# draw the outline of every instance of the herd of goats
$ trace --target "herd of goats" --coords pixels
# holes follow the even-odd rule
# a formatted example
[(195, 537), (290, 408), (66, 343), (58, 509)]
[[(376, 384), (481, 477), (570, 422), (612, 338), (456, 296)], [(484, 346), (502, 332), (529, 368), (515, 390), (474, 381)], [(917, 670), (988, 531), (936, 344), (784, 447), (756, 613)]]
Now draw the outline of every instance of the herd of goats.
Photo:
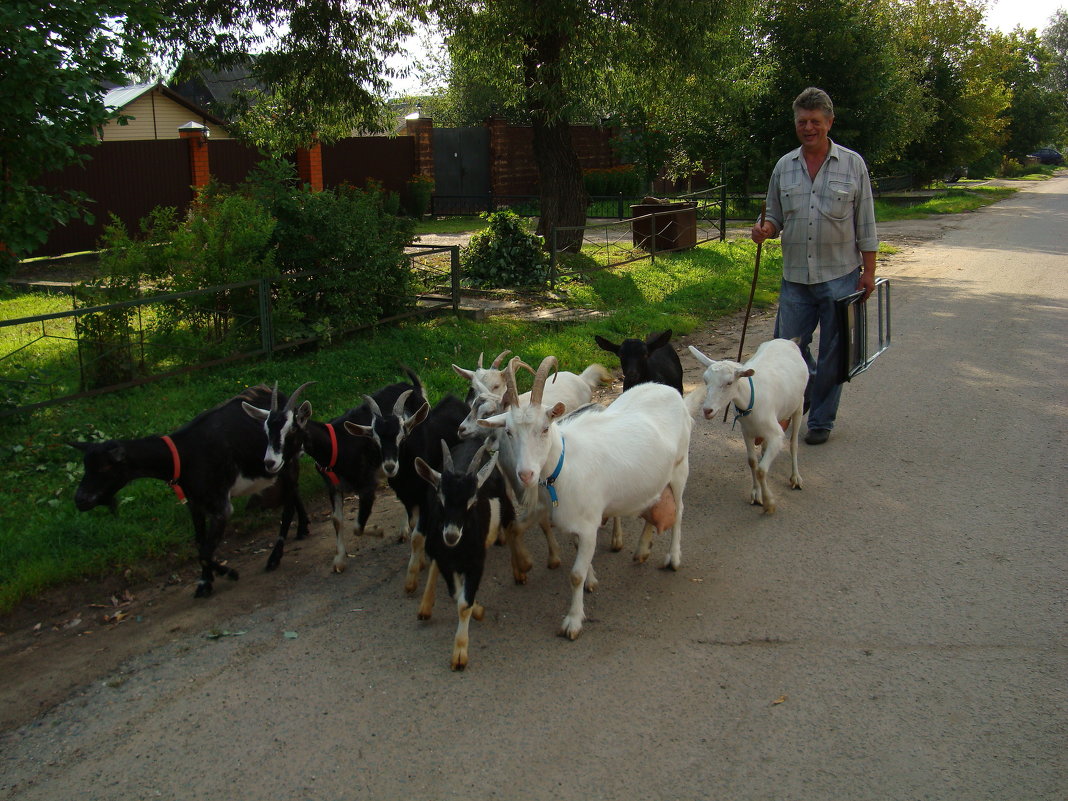
[[(575, 640), (585, 619), (583, 594), (598, 585), (592, 564), (598, 528), (612, 519), (612, 550), (623, 548), (620, 519), (639, 516), (646, 522), (633, 558), (643, 562), (649, 557), (654, 534), (670, 530), (671, 538), (663, 567), (678, 569), (691, 428), (699, 410), (709, 420), (732, 404), (745, 441), (752, 478), (751, 501), (770, 513), (776, 508), (766, 475), (788, 434), (792, 460), (791, 487), (801, 488), (796, 445), (809, 373), (797, 343), (779, 338), (763, 343), (747, 363), (712, 359), (690, 345), (689, 351), (705, 367), (703, 388), (684, 395), (681, 364), (669, 330), (616, 344), (597, 336), (598, 346), (619, 356), (624, 379), (622, 395), (606, 406), (591, 401), (595, 387), (612, 379), (606, 368), (594, 363), (579, 374), (557, 370), (556, 357), (546, 357), (536, 371), (505, 350), (486, 368), (481, 354), (474, 369), (452, 366), (470, 385), (464, 400), (450, 392), (431, 408), (417, 374), (404, 367), (407, 379), (363, 396), (363, 403), (328, 422), (313, 421), (311, 402), (298, 400), (307, 383), (288, 396), (266, 386), (251, 387), (167, 435), (75, 444), (84, 454), (84, 475), (74, 495), (78, 510), (116, 505), (116, 494), (134, 478), (164, 479), (191, 511), (201, 571), (194, 596), (210, 596), (215, 575), (237, 579), (236, 571), (213, 558), (232, 511), (231, 498), (277, 488), (283, 508), (279, 534), (267, 562), (268, 571), (280, 565), (285, 538), (296, 515), (298, 539), (307, 536), (309, 520), (299, 495), (300, 454), (312, 458), (329, 492), (337, 549), (333, 571), (346, 569), (346, 537), (363, 535), (383, 475), (405, 509), (411, 552), (404, 589), (415, 592), (422, 567), (429, 565), (418, 618), (431, 617), (437, 573), (442, 575), (459, 613), (450, 666), (461, 671), (468, 664), (469, 618), (482, 619), (483, 607), (475, 601), (489, 545), (502, 538), (509, 548), (514, 580), (523, 584), (532, 564), (522, 536), (536, 522), (546, 535), (549, 568), (561, 564), (555, 531), (574, 537), (578, 548), (570, 575), (571, 601), (559, 633)], [(535, 374), (530, 392), (519, 394), (515, 379), (519, 368)], [(353, 494), (360, 500), (355, 521), (346, 520), (342, 501)]]

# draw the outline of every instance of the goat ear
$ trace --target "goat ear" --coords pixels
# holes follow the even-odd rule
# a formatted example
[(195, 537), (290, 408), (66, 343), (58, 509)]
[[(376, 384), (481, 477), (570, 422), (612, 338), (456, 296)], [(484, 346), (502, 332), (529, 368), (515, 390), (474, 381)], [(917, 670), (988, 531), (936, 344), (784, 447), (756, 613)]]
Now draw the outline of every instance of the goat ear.
[(419, 425), (425, 420), (429, 413), (430, 407), (428, 402), (424, 402), (422, 406), (411, 416), (404, 421), (404, 426), (406, 430), (410, 432), (414, 428)]
[(88, 442), (73, 441), (66, 443), (70, 446), (84, 453), (87, 452), (91, 445), (92, 444)]
[(472, 380), (474, 376), (474, 371), (462, 368), (455, 364), (452, 364), (452, 369), (461, 377), (468, 381)]
[(599, 335), (595, 335), (594, 337), (597, 344), (601, 349), (618, 355), (619, 349), (619, 345), (615, 344)]
[(311, 417), (312, 413), (312, 406), (310, 401), (305, 401), (299, 406), (294, 418), (297, 426), (303, 428)]
[(738, 372), (737, 376), (738, 378), (745, 377), (749, 377), (755, 374), (755, 370), (753, 368), (749, 368)]
[(432, 468), (420, 457), (416, 457), (414, 463), (417, 474), (433, 487), (437, 488), (440, 486), (441, 474), (436, 471)]
[(715, 361), (704, 354), (695, 347), (691, 345), (687, 347), (697, 361), (706, 367), (711, 366)]
[(258, 408), (247, 402), (243, 401), (242, 406), (243, 410), (252, 418), (260, 422), (265, 421), (270, 414), (268, 410)]
[(562, 402), (557, 402), (550, 410), (548, 416), (550, 420), (561, 417), (566, 411), (566, 405)]
[(344, 424), (345, 430), (352, 435), (362, 437), (372, 437), (373, 433), (373, 427), (371, 426), (360, 425), (350, 421), (345, 421)]
[(659, 334), (653, 333), (649, 334), (646, 340), (646, 345), (649, 350), (653, 350), (668, 345), (670, 341), (672, 333), (672, 329), (667, 329)]
[(496, 467), (497, 464), (498, 454), (494, 453), (486, 464), (481, 467), (477, 474), (477, 485), (480, 489)]

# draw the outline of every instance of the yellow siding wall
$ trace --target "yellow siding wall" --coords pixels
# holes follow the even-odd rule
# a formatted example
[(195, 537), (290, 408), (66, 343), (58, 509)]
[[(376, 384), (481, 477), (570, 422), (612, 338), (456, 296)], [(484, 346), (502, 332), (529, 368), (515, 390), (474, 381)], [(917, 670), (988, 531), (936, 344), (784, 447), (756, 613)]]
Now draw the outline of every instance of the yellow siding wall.
[(131, 118), (125, 126), (113, 120), (106, 124), (101, 131), (101, 141), (161, 139), (179, 139), (178, 127), (192, 121), (208, 126), (211, 139), (230, 139), (227, 130), (209, 122), (189, 109), (164, 96), (157, 89), (146, 93), (122, 109), (123, 114)]

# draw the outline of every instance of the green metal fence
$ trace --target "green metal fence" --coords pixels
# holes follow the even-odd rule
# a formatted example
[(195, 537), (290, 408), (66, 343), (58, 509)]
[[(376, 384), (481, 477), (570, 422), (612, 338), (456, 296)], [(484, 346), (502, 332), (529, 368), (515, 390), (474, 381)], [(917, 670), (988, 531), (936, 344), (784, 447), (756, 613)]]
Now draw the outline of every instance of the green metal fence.
[[(301, 335), (292, 335), (293, 320), (279, 319), (278, 294), (315, 292), (316, 279), (326, 274), (311, 271), (175, 293), (155, 294), (79, 307), (79, 288), (68, 286), (69, 308), (0, 322), (0, 417), (78, 398), (111, 392), (172, 376), (245, 359), (268, 358), (274, 353), (320, 341), (327, 333), (310, 333), (316, 320), (300, 320)], [(332, 330), (328, 334), (334, 338), (401, 319), (459, 307), (459, 248), (455, 246), (413, 246), (407, 250), (414, 296), (398, 300), (404, 311), (367, 324)]]

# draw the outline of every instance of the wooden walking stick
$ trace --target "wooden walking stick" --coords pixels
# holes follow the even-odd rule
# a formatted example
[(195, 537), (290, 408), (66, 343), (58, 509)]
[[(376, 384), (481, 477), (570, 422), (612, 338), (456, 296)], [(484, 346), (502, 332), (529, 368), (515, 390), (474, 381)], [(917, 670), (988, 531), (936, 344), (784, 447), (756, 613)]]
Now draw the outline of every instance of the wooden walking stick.
[[(745, 336), (749, 317), (755, 294), (758, 279), (760, 262), (762, 249), (762, 242), (758, 242), (756, 251), (754, 271), (748, 302), (744, 318), (739, 347), (737, 361), (741, 363), (743, 353)], [(766, 209), (766, 201), (761, 203), (760, 220), (761, 227), (765, 221)], [(727, 418), (727, 413), (730, 407), (728, 404), (724, 411), (724, 423)]]

